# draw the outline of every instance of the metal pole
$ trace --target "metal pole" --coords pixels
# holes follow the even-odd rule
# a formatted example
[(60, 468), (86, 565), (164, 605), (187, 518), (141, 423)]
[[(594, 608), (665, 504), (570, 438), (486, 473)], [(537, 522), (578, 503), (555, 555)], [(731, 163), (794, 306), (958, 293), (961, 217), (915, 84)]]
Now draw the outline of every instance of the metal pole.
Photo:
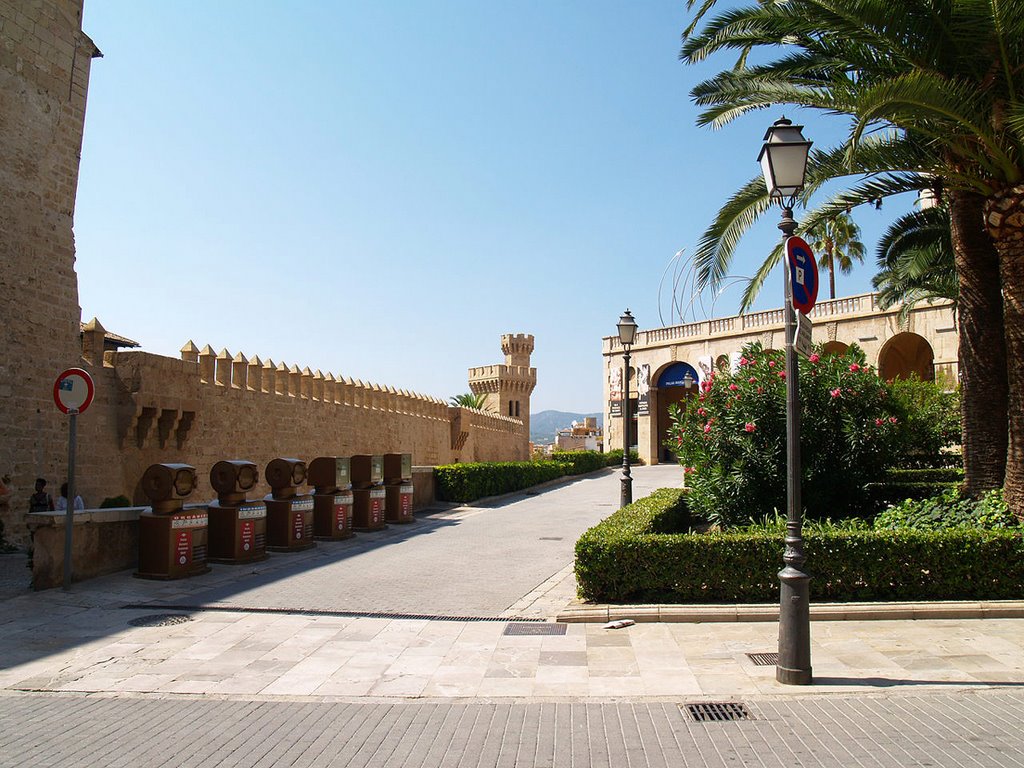
[(629, 455), (630, 441), (629, 435), (630, 431), (630, 404), (629, 393), (630, 345), (624, 345), (624, 391), (623, 414), (623, 476), (621, 482), (620, 508), (632, 503), (632, 484)]
[[(783, 569), (779, 572), (780, 588), (779, 660), (776, 670), (777, 682), (798, 686), (811, 684), (809, 604), (809, 576), (802, 568), (806, 560), (802, 537), (799, 371), (795, 346), (796, 326), (796, 314), (792, 300), (791, 271), (784, 257), (785, 289), (785, 353), (787, 421), (787, 518)], [(780, 227), (784, 240), (795, 233), (796, 224), (790, 207), (784, 207)]]
[(69, 590), (72, 582), (72, 547), (74, 516), (75, 484), (75, 459), (76, 455), (77, 409), (69, 409), (68, 472), (68, 480), (67, 503), (65, 515), (65, 541), (63, 575), (63, 590)]

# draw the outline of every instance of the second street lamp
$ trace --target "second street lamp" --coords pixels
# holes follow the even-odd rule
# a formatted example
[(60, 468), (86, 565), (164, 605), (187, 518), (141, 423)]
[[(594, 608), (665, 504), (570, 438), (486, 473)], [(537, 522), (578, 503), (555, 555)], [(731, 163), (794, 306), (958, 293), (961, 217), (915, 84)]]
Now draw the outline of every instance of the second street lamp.
[(630, 411), (629, 389), (630, 349), (635, 340), (637, 325), (628, 308), (618, 322), (617, 327), (619, 340), (624, 350), (624, 384), (622, 413), (623, 425), (623, 476), (621, 481), (620, 508), (626, 506), (632, 502), (632, 482), (629, 457), (631, 416)]
[[(802, 569), (806, 560), (802, 536), (799, 374), (797, 355), (795, 347), (796, 319), (790, 270), (784, 254), (785, 291), (785, 346), (787, 434), (787, 518), (783, 569), (779, 573), (780, 587), (779, 660), (776, 669), (776, 680), (783, 684), (806, 685), (811, 683), (809, 604), (809, 575)], [(803, 189), (807, 159), (811, 143), (803, 138), (801, 127), (782, 117), (767, 130), (759, 158), (769, 195), (780, 202), (782, 219), (779, 225), (784, 241), (793, 235), (797, 225), (792, 211), (796, 198)]]

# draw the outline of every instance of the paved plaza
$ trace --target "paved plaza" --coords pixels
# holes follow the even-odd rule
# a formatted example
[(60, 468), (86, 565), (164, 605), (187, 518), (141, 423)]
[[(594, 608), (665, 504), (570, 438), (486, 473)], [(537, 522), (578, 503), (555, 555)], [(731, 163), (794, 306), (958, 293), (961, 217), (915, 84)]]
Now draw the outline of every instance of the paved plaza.
[[(612, 512), (618, 499), (618, 476), (606, 472), (471, 506), (441, 508), (418, 515), (417, 522), (241, 567), (217, 566), (205, 576), (168, 583), (135, 579), (125, 572), (74, 585), (71, 591), (28, 592), (22, 556), (2, 555), (0, 626), (0, 766), (520, 765), (525, 766), (644, 765), (1024, 766), (1024, 618), (818, 621), (812, 622), (813, 687), (782, 687), (757, 655), (777, 651), (777, 625), (770, 621), (640, 622), (626, 629), (605, 630), (600, 623), (553, 622), (573, 598), (572, 548), (580, 532)], [(636, 467), (636, 496), (679, 482), (677, 467)], [(742, 720), (698, 723), (691, 707), (726, 702)]]

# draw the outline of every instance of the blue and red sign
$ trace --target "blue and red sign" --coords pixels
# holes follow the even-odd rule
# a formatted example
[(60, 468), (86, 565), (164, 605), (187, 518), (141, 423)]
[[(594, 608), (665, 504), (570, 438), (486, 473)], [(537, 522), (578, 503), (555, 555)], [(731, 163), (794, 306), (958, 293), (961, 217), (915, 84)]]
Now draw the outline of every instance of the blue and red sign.
[(792, 289), (793, 307), (807, 316), (816, 303), (819, 282), (816, 262), (810, 246), (801, 238), (797, 236), (792, 236), (786, 239), (785, 248), (790, 271), (790, 282)]

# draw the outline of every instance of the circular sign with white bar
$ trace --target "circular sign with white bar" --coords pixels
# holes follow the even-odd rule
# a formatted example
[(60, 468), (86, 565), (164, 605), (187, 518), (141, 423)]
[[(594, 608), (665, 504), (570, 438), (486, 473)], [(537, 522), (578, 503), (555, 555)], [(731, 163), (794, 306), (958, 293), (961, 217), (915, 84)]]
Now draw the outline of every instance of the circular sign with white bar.
[(79, 368), (69, 368), (61, 373), (56, 380), (53, 387), (53, 396), (55, 403), (60, 411), (66, 414), (74, 410), (81, 414), (88, 408), (94, 398), (94, 383), (88, 372)]
[(786, 239), (785, 247), (790, 273), (790, 278), (792, 289), (792, 300), (794, 308), (804, 314), (808, 314), (815, 305), (818, 289), (818, 274), (817, 265), (811, 248), (806, 241), (797, 236), (792, 236)]

